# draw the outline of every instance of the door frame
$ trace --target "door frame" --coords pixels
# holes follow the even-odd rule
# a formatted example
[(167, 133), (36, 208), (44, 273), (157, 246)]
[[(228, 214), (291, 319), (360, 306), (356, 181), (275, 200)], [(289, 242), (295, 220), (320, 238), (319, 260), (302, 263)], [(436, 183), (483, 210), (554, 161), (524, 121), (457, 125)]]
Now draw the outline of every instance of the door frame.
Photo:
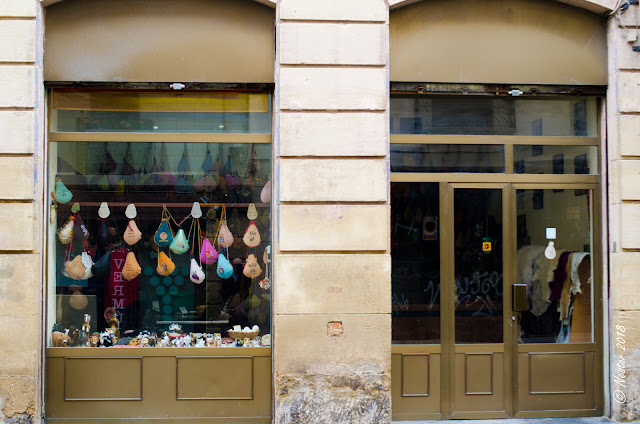
[[(425, 182), (438, 183), (439, 194), (440, 234), (441, 345), (392, 345), (392, 353), (409, 355), (424, 354), (428, 355), (439, 354), (440, 411), (411, 416), (403, 419), (436, 419), (531, 418), (594, 416), (602, 415), (604, 409), (603, 342), (603, 310), (602, 280), (603, 264), (602, 237), (602, 188), (594, 179), (598, 175), (563, 175), (560, 182), (551, 182), (543, 175), (533, 175), (529, 182), (521, 182), (526, 175), (511, 175), (461, 174), (441, 174), (429, 179), (431, 174), (392, 174), (391, 182)], [(591, 189), (593, 193), (591, 227), (594, 242), (591, 248), (593, 264), (594, 303), (592, 307), (595, 340), (591, 343), (551, 344), (518, 344), (518, 319), (513, 310), (511, 285), (516, 283), (517, 267), (516, 261), (517, 243), (516, 219), (517, 215), (516, 193), (517, 189)], [(503, 364), (504, 412), (471, 411), (455, 412), (455, 314), (453, 300), (455, 296), (455, 284), (449, 284), (455, 277), (454, 249), (453, 196), (455, 188), (484, 188), (503, 189), (503, 298), (504, 360)], [(557, 352), (582, 351), (595, 352), (595, 409), (540, 410), (528, 411), (519, 409), (518, 390), (520, 386), (518, 379), (518, 354), (529, 351), (538, 352)], [(491, 345), (479, 345), (474, 348), (465, 346), (457, 352), (487, 352)], [(508, 181), (510, 176), (521, 177), (513, 179), (518, 181)], [(472, 177), (483, 182), (469, 182)]]

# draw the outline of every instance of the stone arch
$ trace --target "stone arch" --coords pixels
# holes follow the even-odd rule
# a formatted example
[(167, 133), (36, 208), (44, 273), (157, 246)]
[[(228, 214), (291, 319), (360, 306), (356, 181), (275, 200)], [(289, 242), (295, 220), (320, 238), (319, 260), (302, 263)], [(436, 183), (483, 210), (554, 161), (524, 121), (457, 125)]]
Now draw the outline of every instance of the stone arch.
[(481, 2), (470, 0), (459, 0), (453, 9), (445, 0), (414, 1), (410, 0), (403, 2), (396, 0), (395, 5), (407, 5), (391, 11), (389, 20), (390, 30), (390, 80), (399, 82), (422, 81), (448, 83), (598, 85), (607, 85), (607, 50), (606, 27), (600, 14), (559, 1), (501, 0), (488, 0)]
[[(615, 0), (554, 0), (597, 13), (604, 14), (612, 11), (615, 6)], [(396, 9), (400, 7), (409, 5), (424, 0), (389, 0), (389, 4), (390, 10)]]

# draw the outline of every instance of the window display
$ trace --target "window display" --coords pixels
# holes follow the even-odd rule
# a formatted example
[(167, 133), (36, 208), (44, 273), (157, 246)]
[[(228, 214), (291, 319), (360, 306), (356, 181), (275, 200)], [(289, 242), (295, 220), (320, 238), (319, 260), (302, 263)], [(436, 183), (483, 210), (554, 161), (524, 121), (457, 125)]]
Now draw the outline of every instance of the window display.
[[(270, 144), (250, 133), (270, 133), (268, 94), (216, 93), (134, 93), (54, 92), (52, 134), (49, 146), (50, 197), (48, 251), (48, 325), (49, 347), (257, 347), (270, 345), (270, 191), (271, 153)], [(116, 135), (115, 132), (176, 131), (177, 142), (150, 133), (148, 140)], [(247, 139), (212, 134), (189, 143), (182, 132), (226, 132), (247, 133)], [(101, 133), (84, 136), (88, 132)]]
[(592, 228), (593, 190), (542, 190), (517, 190), (517, 209), (518, 245), (517, 260), (518, 282), (527, 285), (528, 310), (519, 312), (520, 318), (519, 343), (585, 343), (594, 341), (593, 311), (595, 294), (592, 280), (593, 270), (591, 259), (593, 240)]

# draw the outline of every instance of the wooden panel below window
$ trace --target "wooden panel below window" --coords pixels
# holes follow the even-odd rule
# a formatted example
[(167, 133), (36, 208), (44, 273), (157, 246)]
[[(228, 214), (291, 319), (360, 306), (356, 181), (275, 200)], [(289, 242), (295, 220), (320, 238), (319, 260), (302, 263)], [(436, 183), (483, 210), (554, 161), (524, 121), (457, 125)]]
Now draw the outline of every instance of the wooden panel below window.
[(501, 412), (505, 411), (504, 394), (504, 354), (500, 352), (479, 352), (475, 353), (455, 353), (455, 412)]
[(244, 423), (271, 423), (272, 378), (270, 349), (261, 348), (47, 348), (46, 385), (46, 423), (65, 424), (118, 422), (130, 419), (157, 421), (166, 424), (175, 423), (210, 424), (223, 422)]
[(573, 410), (595, 410), (595, 352), (572, 352), (526, 352), (518, 354), (518, 373), (520, 390), (518, 396), (518, 411)]
[(142, 358), (123, 357), (119, 358), (72, 358), (65, 358), (64, 365), (64, 395), (65, 401), (91, 401), (142, 400)]
[[(440, 394), (441, 390), (440, 381), (440, 353), (419, 351), (419, 346), (413, 345), (394, 345), (392, 357), (392, 420), (412, 420), (441, 419)], [(430, 350), (440, 346), (432, 345)]]
[(176, 396), (178, 400), (193, 400), (197, 399), (210, 400), (235, 399), (253, 399), (253, 357), (178, 357), (176, 370), (177, 386)]

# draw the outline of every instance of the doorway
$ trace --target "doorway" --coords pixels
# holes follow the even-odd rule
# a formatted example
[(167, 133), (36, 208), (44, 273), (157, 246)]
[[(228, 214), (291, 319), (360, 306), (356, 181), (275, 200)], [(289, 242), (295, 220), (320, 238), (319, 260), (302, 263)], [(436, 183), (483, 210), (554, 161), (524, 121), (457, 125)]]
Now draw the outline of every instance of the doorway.
[[(594, 240), (598, 235), (592, 222), (599, 219), (593, 205), (597, 204), (595, 184), (530, 184), (494, 181), (483, 183), (456, 180), (450, 175), (452, 181), (391, 181), (392, 211), (391, 234), (393, 268), (392, 273), (392, 388), (394, 420), (493, 418), (597, 415), (601, 410), (600, 355), (598, 339), (599, 298), (595, 280)], [(544, 255), (553, 240), (554, 254), (552, 260)], [(555, 228), (555, 235), (548, 233), (546, 228)]]

